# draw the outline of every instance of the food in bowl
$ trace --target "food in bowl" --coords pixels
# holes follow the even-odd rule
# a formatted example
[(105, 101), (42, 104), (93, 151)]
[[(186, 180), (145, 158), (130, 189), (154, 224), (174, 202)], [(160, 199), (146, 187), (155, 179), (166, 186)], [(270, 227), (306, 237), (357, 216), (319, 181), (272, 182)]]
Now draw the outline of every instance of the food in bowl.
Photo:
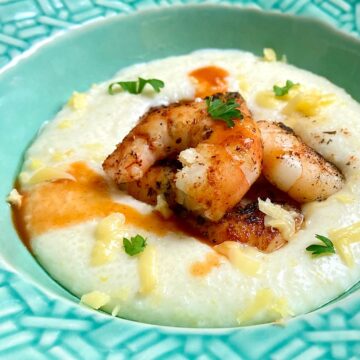
[(267, 49), (262, 57), (236, 50), (206, 50), (132, 66), (122, 70), (110, 81), (94, 86), (86, 93), (74, 93), (55, 119), (45, 125), (27, 152), (17, 187), (8, 197), (14, 208), (16, 222), (24, 241), (51, 276), (91, 307), (104, 310), (115, 316), (156, 324), (197, 327), (226, 327), (278, 321), (313, 310), (341, 294), (359, 280), (360, 200), (358, 122), (360, 107), (348, 94), (325, 79), (275, 59), (274, 52)]

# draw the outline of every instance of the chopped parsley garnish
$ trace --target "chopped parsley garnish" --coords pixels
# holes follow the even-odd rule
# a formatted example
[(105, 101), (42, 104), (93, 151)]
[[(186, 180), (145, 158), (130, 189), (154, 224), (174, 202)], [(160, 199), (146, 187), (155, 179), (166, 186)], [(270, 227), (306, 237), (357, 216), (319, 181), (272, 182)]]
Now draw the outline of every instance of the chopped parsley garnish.
[(212, 118), (216, 120), (220, 120), (225, 122), (230, 129), (235, 126), (233, 119), (242, 119), (243, 117), (240, 110), (238, 109), (239, 105), (234, 98), (228, 99), (225, 103), (219, 99), (214, 99), (210, 97), (206, 99), (207, 106), (207, 110), (209, 114)]
[(312, 256), (316, 256), (324, 254), (335, 254), (335, 251), (334, 246), (331, 240), (324, 236), (316, 234), (316, 238), (323, 242), (326, 245), (320, 245), (314, 244), (307, 247), (306, 250), (312, 252)]
[(144, 79), (139, 77), (137, 81), (123, 81), (111, 83), (108, 88), (109, 95), (113, 95), (117, 92), (113, 90), (115, 86), (116, 87), (120, 86), (123, 90), (128, 92), (132, 94), (141, 94), (144, 89), (147, 83), (148, 84), (153, 88), (155, 92), (159, 93), (160, 91), (165, 85), (163, 81), (158, 79)]
[(281, 97), (287, 95), (289, 91), (292, 87), (296, 85), (291, 80), (287, 80), (285, 86), (281, 87), (276, 85), (273, 86), (273, 90), (275, 94), (277, 97)]
[(125, 251), (128, 255), (133, 256), (143, 252), (147, 244), (146, 241), (141, 235), (137, 234), (135, 237), (131, 237), (130, 240), (126, 238), (123, 238), (123, 243)]

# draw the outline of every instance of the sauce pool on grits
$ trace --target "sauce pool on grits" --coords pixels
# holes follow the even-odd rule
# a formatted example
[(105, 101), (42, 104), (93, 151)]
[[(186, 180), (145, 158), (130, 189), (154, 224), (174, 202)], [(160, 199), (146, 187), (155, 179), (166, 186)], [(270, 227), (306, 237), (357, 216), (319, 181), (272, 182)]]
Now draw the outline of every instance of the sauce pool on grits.
[(71, 163), (68, 173), (75, 179), (60, 179), (49, 182), (31, 192), (22, 192), (22, 204), (20, 208), (14, 207), (13, 211), (14, 223), (20, 237), (26, 246), (31, 249), (30, 238), (56, 229), (76, 224), (97, 218), (102, 218), (117, 212), (125, 215), (127, 223), (151, 232), (161, 237), (168, 232), (183, 232), (195, 236), (189, 229), (185, 228), (180, 220), (173, 217), (165, 219), (157, 212), (142, 214), (132, 207), (127, 205), (114, 202), (111, 198), (108, 185), (105, 179), (82, 162)]
[(359, 161), (360, 106), (347, 94), (324, 78), (268, 57), (235, 50), (202, 50), (187, 55), (167, 58), (122, 69), (112, 80), (94, 86), (86, 93), (74, 93), (60, 112), (43, 129), (27, 151), (21, 173), (8, 199), (12, 205), (14, 224), (21, 239), (51, 276), (79, 298), (84, 305), (124, 318), (155, 324), (194, 327), (223, 327), (248, 325), (283, 320), (313, 310), (340, 295), (360, 279), (360, 181)]
[(227, 71), (219, 67), (213, 66), (208, 66), (206, 67), (199, 68), (189, 73), (190, 78), (194, 79), (196, 89), (195, 96), (200, 98), (212, 95), (217, 93), (221, 93), (227, 91), (227, 83), (226, 79), (228, 75), (229, 75)]

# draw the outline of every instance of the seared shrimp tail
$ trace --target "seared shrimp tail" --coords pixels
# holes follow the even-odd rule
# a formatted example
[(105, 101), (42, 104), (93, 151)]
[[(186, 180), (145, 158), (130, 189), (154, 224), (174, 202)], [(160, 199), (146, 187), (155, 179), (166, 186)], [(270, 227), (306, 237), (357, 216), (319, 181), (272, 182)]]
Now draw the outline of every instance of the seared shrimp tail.
[(294, 133), (292, 129), (281, 123), (277, 123), (265, 121), (259, 121), (258, 125), (260, 129), (264, 148), (263, 169), (263, 173), (267, 180), (278, 188), (287, 193), (294, 199), (302, 203), (318, 200), (323, 200), (341, 189), (344, 184), (344, 177), (336, 167), (307, 145)]

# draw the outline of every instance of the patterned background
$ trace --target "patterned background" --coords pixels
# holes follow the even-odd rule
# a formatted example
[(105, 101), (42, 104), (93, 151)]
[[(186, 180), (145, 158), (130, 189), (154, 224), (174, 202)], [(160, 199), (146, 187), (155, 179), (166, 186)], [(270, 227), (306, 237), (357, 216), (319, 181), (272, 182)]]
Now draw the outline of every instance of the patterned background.
[[(120, 328), (118, 320), (103, 317), (53, 299), (22, 280), (14, 274), (4, 269), (0, 269), (0, 359), (147, 359), (280, 359), (360, 359), (360, 303), (354, 296), (344, 300), (346, 306), (337, 303), (331, 312), (321, 311), (293, 322), (285, 327), (273, 326), (269, 337), (267, 328), (243, 331), (233, 331), (225, 335), (209, 335), (166, 333), (155, 327), (142, 328), (130, 324)], [(200, 0), (11, 0), (0, 0), (0, 68), (35, 43), (69, 27), (100, 18), (134, 11), (140, 8), (202, 2)], [(233, 1), (238, 4), (318, 17), (356, 35), (360, 34), (360, 0), (283, 0)], [(255, 337), (265, 339), (253, 346)]]
[[(103, 17), (111, 16), (121, 13), (127, 13), (142, 8), (173, 4), (184, 4), (205, 2), (201, 0), (126, 0), (120, 1), (112, 0), (0, 0), (0, 67), (22, 52), (35, 42), (48, 37), (60, 30), (66, 29), (74, 25)], [(221, 0), (217, 2), (241, 3), (250, 6), (303, 15), (315, 16), (331, 23), (342, 29), (358, 34), (360, 30), (360, 2), (356, 0), (261, 0), (254, 1), (247, 0)]]

